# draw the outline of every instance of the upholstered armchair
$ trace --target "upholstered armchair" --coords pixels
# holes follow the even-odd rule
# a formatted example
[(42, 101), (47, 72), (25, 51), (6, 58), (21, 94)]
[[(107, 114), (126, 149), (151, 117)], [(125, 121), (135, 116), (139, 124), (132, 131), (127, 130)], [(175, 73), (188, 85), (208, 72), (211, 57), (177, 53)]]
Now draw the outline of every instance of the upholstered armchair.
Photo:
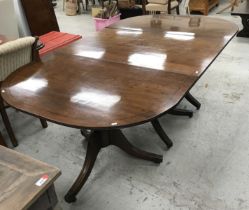
[[(145, 15), (147, 13), (151, 14), (162, 13), (160, 12), (171, 14), (171, 11), (175, 9), (177, 14), (180, 14), (180, 11), (179, 6), (181, 2), (181, 0), (147, 0), (149, 4), (143, 5)], [(145, 4), (145, 0), (143, 2), (143, 4)]]
[[(33, 37), (24, 37), (26, 38), (22, 38), (12, 41), (10, 41), (0, 45), (0, 87), (2, 82), (6, 77), (19, 68), (37, 59), (39, 59), (38, 53), (35, 49), (36, 47), (37, 39)], [(7, 114), (5, 109), (8, 107), (4, 102), (2, 97), (0, 94), (0, 112), (5, 126), (13, 146), (17, 146), (19, 144), (18, 143), (14, 134)], [(40, 119), (43, 128), (47, 128), (47, 123), (44, 119)]]

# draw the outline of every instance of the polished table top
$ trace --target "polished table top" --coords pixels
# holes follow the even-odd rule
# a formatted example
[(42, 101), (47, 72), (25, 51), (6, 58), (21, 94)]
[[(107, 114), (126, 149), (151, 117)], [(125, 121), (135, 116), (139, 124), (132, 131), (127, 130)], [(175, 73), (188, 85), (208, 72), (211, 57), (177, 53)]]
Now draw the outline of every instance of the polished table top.
[(125, 127), (148, 121), (164, 113), (177, 104), (237, 32), (238, 27), (234, 24), (224, 20), (206, 17), (164, 16), (142, 16), (123, 20), (107, 29), (90, 37), (85, 38), (66, 47), (56, 50), (41, 61), (21, 68), (7, 78), (2, 87), (2, 95), (8, 104), (21, 110), (47, 119), (58, 123), (68, 125), (73, 127), (102, 129), (116, 127)]
[(64, 197), (67, 202), (74, 202), (78, 193), (87, 180), (100, 150), (110, 145), (116, 146), (132, 156), (157, 163), (162, 162), (163, 156), (141, 150), (133, 146), (125, 137), (119, 128), (126, 127), (150, 121), (158, 134), (168, 147), (173, 146), (171, 141), (161, 127), (157, 118), (172, 108), (181, 100), (236, 33), (238, 29), (236, 25), (226, 21), (205, 17), (157, 16), (142, 16), (123, 20), (97, 34), (55, 51), (40, 61), (21, 68), (12, 74), (3, 82), (1, 94), (5, 101), (14, 107), (21, 110), (57, 123), (75, 127), (92, 129), (90, 134), (85, 134), (82, 128), (82, 133), (88, 140), (86, 155), (82, 168), (76, 180)]
[[(80, 44), (77, 43), (72, 47), (61, 49), (59, 53), (93, 58), (143, 67), (189, 75), (198, 76), (204, 71), (213, 60), (216, 55), (221, 51), (238, 29), (236, 25), (230, 22), (221, 19), (197, 16), (192, 17), (186, 16), (160, 16), (161, 25), (152, 26), (150, 21), (155, 20), (150, 16), (143, 16), (125, 19), (121, 21), (95, 36), (84, 38)], [(199, 21), (199, 26), (190, 26), (191, 22), (196, 22)]]

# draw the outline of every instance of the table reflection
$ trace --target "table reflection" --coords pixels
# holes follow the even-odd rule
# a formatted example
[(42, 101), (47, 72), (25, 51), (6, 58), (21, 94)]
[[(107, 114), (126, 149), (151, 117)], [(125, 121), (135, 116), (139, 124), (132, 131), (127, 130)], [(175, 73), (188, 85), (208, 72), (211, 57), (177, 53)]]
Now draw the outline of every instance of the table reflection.
[(27, 90), (32, 92), (36, 92), (41, 89), (45, 87), (47, 87), (48, 83), (47, 80), (43, 79), (34, 78), (30, 78), (30, 79), (24, 81), (17, 84), (12, 87), (16, 89), (20, 89)]
[(128, 59), (128, 62), (132, 65), (143, 67), (152, 68), (158, 70), (164, 70), (164, 65), (166, 61), (167, 55), (162, 53), (133, 53), (135, 54), (131, 54)]
[(119, 102), (121, 98), (119, 95), (114, 95), (110, 94), (107, 92), (94, 89), (81, 89), (81, 91), (73, 96), (72, 96), (70, 100), (71, 102), (76, 103), (93, 108), (102, 110), (105, 109), (109, 109)]
[(119, 35), (140, 35), (144, 32), (141, 30), (142, 31), (138, 30), (130, 30), (132, 31), (128, 30), (118, 30), (116, 33)]
[(167, 38), (175, 39), (176, 40), (187, 41), (195, 39), (195, 33), (187, 32), (172, 31), (169, 31), (165, 32), (165, 33), (164, 37)]
[(102, 58), (105, 53), (105, 50), (81, 50), (76, 53), (75, 54), (75, 55), (85, 57), (91, 58), (98, 59)]

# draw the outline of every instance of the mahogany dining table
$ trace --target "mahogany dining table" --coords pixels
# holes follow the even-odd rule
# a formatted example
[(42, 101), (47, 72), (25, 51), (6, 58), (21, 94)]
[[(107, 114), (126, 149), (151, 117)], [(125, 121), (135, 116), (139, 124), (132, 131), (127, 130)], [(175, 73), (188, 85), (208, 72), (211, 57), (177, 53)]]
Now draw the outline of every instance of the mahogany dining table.
[[(163, 156), (143, 151), (131, 145), (123, 134), (121, 129), (149, 122), (153, 122), (162, 138), (165, 134), (159, 124), (158, 118), (176, 106), (192, 87), (238, 31), (238, 27), (234, 24), (225, 20), (200, 16), (173, 16), (161, 15), (151, 16), (140, 16), (123, 20), (107, 28), (100, 32), (52, 52), (40, 60), (23, 67), (14, 72), (3, 82), (1, 92), (3, 98), (10, 105), (22, 111), (59, 124), (81, 129), (89, 129), (93, 131), (87, 136), (88, 142), (85, 160), (81, 172), (74, 183), (65, 196), (66, 202), (75, 202), (77, 194), (85, 183), (93, 167), (98, 154), (101, 149), (110, 145), (116, 146), (133, 156), (158, 163), (162, 161)], [(165, 139), (169, 147), (173, 143)]]

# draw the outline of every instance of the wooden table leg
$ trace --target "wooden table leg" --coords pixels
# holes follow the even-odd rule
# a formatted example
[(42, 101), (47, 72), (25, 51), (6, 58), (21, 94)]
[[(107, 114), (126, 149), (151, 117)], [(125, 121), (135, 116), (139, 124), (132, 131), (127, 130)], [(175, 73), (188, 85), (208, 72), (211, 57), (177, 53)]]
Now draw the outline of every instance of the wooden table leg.
[(157, 163), (161, 163), (163, 159), (162, 155), (159, 155), (152, 153), (144, 151), (133, 146), (126, 138), (123, 133), (119, 130), (114, 130), (110, 132), (109, 133), (109, 141), (110, 145), (114, 145), (118, 147), (127, 153), (131, 155), (140, 159), (142, 159), (150, 161)]
[(85, 138), (89, 137), (90, 134), (91, 136), (92, 131), (89, 129), (82, 129), (80, 130), (82, 135), (82, 136), (87, 137)]
[(181, 109), (177, 108), (174, 108), (170, 109), (167, 113), (172, 115), (183, 116), (189, 116), (187, 117), (192, 118), (193, 114), (193, 112), (189, 110)]
[(11, 142), (14, 147), (18, 146), (18, 143), (14, 134), (11, 124), (10, 124), (8, 116), (5, 109), (4, 102), (1, 96), (0, 97), (0, 113), (2, 117), (3, 121), (4, 124), (8, 134), (10, 138)]
[(201, 103), (195, 98), (193, 98), (195, 97), (191, 95), (190, 92), (187, 92), (186, 96), (185, 94), (185, 97), (191, 104), (197, 108), (197, 110), (199, 110), (201, 106)]
[[(164, 141), (164, 142), (167, 146), (169, 148), (173, 146), (173, 143), (167, 135), (161, 126), (159, 121), (157, 120), (159, 119), (155, 119), (151, 121), (151, 122), (155, 130), (159, 136), (162, 141)], [(168, 111), (168, 114), (184, 116), (187, 116), (191, 118), (193, 116), (193, 112), (189, 110), (175, 108), (175, 107)], [(185, 96), (186, 99), (194, 106), (199, 110), (201, 106), (200, 102), (191, 95), (190, 92), (187, 92), (187, 93)]]
[(48, 126), (47, 121), (41, 118), (40, 117), (40, 121), (43, 128), (47, 128)]
[(87, 180), (91, 172), (98, 154), (101, 148), (102, 148), (101, 141), (99, 140), (101, 137), (100, 133), (96, 132), (94, 132), (89, 136), (87, 149), (85, 161), (83, 165), (82, 169), (76, 180), (65, 196), (64, 198), (66, 202), (70, 203), (76, 201), (76, 196), (83, 186)]
[(98, 154), (101, 149), (110, 145), (114, 145), (120, 148), (127, 153), (138, 158), (151, 161), (158, 163), (162, 162), (163, 158), (162, 156), (144, 151), (137, 148), (130, 144), (126, 138), (120, 130), (116, 129), (117, 130), (93, 131), (88, 137), (88, 144), (85, 161), (83, 165), (82, 169), (76, 180), (65, 196), (65, 201), (69, 203), (76, 201), (76, 196), (83, 186), (87, 180), (91, 172)]
[(171, 140), (167, 135), (161, 126), (159, 121), (157, 120), (159, 119), (155, 119), (151, 121), (151, 123), (157, 133), (162, 141), (165, 143), (168, 148), (168, 149), (173, 146), (173, 142)]

